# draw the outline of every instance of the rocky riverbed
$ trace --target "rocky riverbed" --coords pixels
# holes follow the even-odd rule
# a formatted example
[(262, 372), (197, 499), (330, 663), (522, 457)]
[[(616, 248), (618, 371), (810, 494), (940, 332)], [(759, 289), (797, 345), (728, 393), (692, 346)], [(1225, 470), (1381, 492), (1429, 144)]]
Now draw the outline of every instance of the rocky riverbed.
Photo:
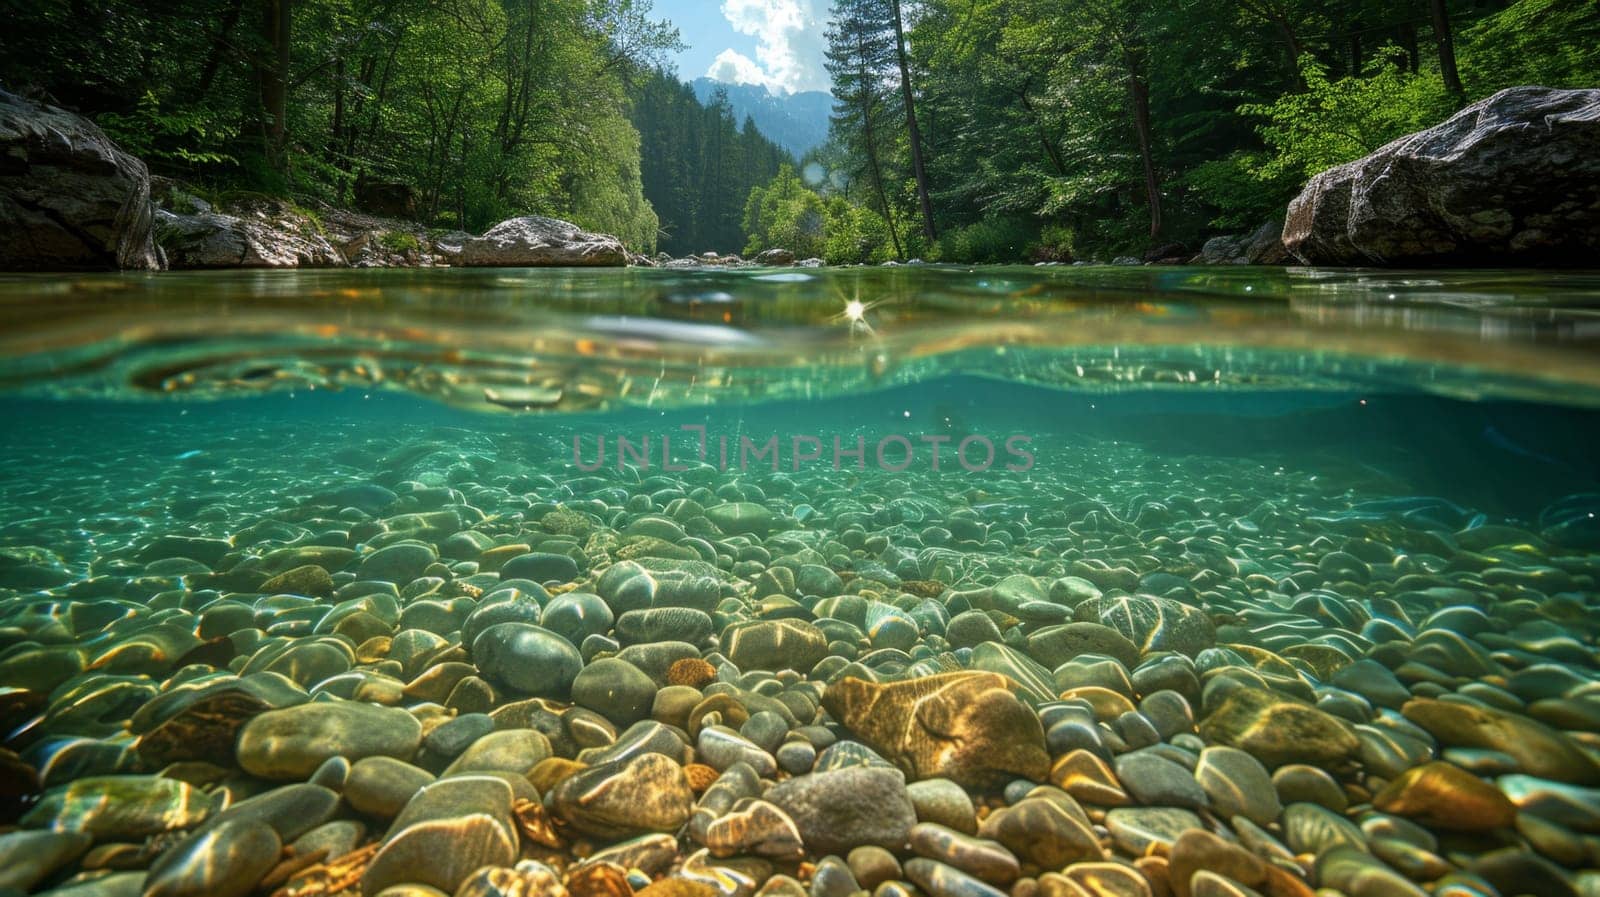
[(249, 421), (219, 436), (171, 414), (135, 426), (89, 419), (14, 432), (0, 492), (0, 722), (5, 733), (0, 893), (242, 897), (246, 895), (646, 897), (914, 897), (1499, 897), (1600, 895), (1600, 690), (1596, 658), (1594, 495), (1552, 506), (1538, 523), (1489, 519), (1441, 499), (1392, 497), (1295, 465), (1155, 453), (1128, 443), (1090, 442), (1028, 473), (965, 478), (926, 470), (866, 471), (572, 470), (568, 453), (495, 428), (381, 427), (329, 420)]

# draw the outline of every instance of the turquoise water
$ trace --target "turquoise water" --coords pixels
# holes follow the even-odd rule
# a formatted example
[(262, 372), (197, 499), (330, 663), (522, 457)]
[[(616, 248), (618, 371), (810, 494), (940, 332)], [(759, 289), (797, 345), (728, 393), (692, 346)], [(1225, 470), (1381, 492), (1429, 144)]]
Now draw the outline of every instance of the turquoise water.
[(1600, 551), (1600, 364), (1594, 322), (1600, 275), (1493, 272), (910, 267), (862, 270), (245, 272), (0, 279), (0, 764), (0, 891), (114, 894), (622, 894), (878, 893), (948, 897), (1204, 894), (1495, 895), (1600, 894), (1600, 706), (1594, 606)]

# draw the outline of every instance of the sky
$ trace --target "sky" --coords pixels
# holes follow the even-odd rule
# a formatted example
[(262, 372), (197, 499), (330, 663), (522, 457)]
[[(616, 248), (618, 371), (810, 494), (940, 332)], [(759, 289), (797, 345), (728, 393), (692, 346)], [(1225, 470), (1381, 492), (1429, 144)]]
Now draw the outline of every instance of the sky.
[(829, 89), (829, 79), (823, 65), (829, 0), (654, 0), (654, 16), (670, 19), (689, 48), (673, 57), (680, 77), (688, 81), (705, 75), (726, 82), (763, 84), (775, 93)]

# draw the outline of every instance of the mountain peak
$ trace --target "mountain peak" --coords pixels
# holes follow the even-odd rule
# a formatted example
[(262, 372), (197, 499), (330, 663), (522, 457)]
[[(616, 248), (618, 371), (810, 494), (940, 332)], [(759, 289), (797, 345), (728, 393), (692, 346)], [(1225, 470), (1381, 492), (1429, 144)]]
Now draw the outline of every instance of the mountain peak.
[(766, 86), (758, 84), (722, 82), (704, 76), (690, 82), (698, 99), (703, 103), (707, 102), (719, 88), (725, 91), (736, 121), (743, 121), (748, 115), (762, 133), (798, 158), (826, 141), (833, 102), (832, 95), (824, 91), (805, 91), (794, 93), (775, 93)]

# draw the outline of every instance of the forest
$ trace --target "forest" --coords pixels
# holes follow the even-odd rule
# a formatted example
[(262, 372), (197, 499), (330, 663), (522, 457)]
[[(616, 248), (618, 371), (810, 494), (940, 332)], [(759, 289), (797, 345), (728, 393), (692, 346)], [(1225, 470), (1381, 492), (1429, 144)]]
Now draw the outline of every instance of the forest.
[(1443, 120), (1467, 103), (1508, 86), (1592, 87), (1600, 83), (1600, 8), (1590, 0), (1182, 0), (837, 0), (828, 39), (835, 108), (830, 145), (805, 160), (799, 182), (786, 170), (767, 189), (787, 198), (752, 198), (749, 250), (791, 241), (820, 221), (815, 245), (852, 250), (829, 260), (868, 261), (907, 257), (968, 262), (1192, 255), (1209, 234), (1251, 231), (1277, 218), (1310, 176)]
[(477, 232), (514, 214), (548, 214), (618, 236), (639, 253), (757, 252), (774, 246), (840, 263), (913, 259), (964, 262), (1040, 261), (1192, 253), (1209, 234), (1248, 232), (1276, 218), (1310, 175), (1445, 118), (1466, 103), (1508, 85), (1592, 86), (1600, 82), (1600, 13), (1590, 0), (836, 0), (826, 42), (835, 105), (828, 144), (797, 160), (732, 112), (721, 95), (702, 103), (667, 63), (680, 37), (641, 0), (3, 0), (12, 51), (0, 56), (0, 83), (85, 113), (157, 173), (215, 200), (262, 195), (351, 207), (385, 196), (387, 207), (432, 227)]

